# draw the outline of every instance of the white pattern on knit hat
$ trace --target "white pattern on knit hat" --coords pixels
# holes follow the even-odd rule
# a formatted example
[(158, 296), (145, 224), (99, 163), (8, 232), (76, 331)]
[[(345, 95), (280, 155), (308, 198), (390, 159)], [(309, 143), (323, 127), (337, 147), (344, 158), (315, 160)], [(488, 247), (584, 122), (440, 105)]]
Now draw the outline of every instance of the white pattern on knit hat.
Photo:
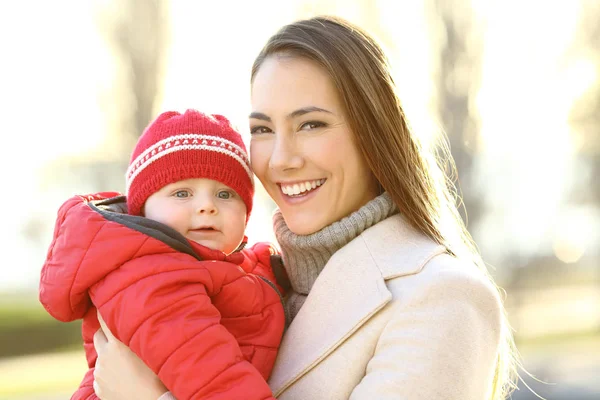
[(230, 156), (241, 164), (253, 185), (252, 172), (249, 165), (249, 161), (248, 157), (243, 149), (235, 143), (223, 138), (216, 136), (200, 134), (182, 134), (172, 136), (162, 140), (151, 146), (138, 156), (130, 165), (126, 173), (126, 186), (128, 191), (135, 178), (140, 173), (153, 162), (173, 152), (184, 150), (205, 150), (218, 152)]

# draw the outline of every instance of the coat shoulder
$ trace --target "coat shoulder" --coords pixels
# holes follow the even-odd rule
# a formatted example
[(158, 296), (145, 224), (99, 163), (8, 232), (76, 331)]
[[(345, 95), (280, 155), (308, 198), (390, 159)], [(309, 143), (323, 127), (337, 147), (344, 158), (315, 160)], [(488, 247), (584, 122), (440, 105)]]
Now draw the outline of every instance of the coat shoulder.
[(460, 298), (459, 293), (474, 302), (486, 303), (486, 307), (495, 308), (499, 310), (502, 308), (498, 289), (490, 278), (472, 262), (458, 258), (447, 253), (446, 249), (412, 227), (400, 214), (396, 214), (368, 229), (346, 247), (351, 256), (355, 257), (357, 252), (369, 254), (368, 259), (376, 265), (392, 294), (393, 298), (397, 297), (396, 288), (401, 288), (404, 297), (409, 293), (420, 296), (452, 296)]
[(503, 307), (499, 291), (493, 280), (473, 264), (445, 253), (437, 255), (428, 261), (420, 272), (413, 275), (393, 278), (386, 282), (389, 289), (392, 293), (392, 301), (401, 300), (404, 306), (425, 305), (432, 307), (440, 305), (448, 306), (452, 304), (458, 309), (477, 311), (476, 315), (483, 316), (496, 326), (500, 326)]
[(419, 273), (428, 262), (435, 256), (446, 252), (445, 248), (415, 229), (399, 213), (382, 221), (368, 229), (342, 249), (338, 253), (346, 252), (351, 253), (363, 252), (369, 255), (385, 280), (400, 276), (404, 276)]

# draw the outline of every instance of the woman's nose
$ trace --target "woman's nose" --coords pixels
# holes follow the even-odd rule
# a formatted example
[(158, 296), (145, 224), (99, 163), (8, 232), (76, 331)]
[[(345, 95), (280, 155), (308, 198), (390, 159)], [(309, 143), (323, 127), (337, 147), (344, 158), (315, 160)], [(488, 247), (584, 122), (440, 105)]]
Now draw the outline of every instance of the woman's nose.
[(303, 158), (298, 150), (295, 140), (292, 138), (282, 137), (284, 138), (277, 138), (273, 146), (271, 156), (269, 160), (269, 168), (271, 169), (283, 171), (301, 168), (303, 166), (304, 162)]

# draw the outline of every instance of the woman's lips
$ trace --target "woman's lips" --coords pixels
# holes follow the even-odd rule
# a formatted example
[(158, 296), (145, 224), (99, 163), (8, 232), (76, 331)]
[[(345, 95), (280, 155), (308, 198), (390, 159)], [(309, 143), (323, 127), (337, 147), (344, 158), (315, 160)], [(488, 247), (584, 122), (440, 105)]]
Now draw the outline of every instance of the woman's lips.
[[(326, 179), (320, 179), (318, 180), (306, 181), (291, 183), (278, 183), (282, 199), (288, 204), (293, 205), (300, 204), (310, 200), (319, 192), (323, 185), (326, 181)], [(304, 184), (304, 190), (300, 191), (300, 184)], [(307, 189), (306, 183), (311, 183), (311, 187)], [(297, 194), (294, 193), (297, 191), (301, 192)], [(296, 185), (298, 186), (298, 190), (296, 189)]]
[(326, 180), (324, 177), (319, 179), (314, 179), (301, 181), (289, 182), (281, 182), (277, 183), (284, 195), (292, 197), (301, 196), (306, 194), (319, 188)]

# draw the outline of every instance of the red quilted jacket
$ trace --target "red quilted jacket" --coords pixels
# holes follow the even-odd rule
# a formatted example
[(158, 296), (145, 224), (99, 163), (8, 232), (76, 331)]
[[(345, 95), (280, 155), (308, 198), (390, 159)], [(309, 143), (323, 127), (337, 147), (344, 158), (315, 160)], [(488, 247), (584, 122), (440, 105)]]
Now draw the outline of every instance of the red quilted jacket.
[(282, 303), (269, 262), (274, 249), (265, 243), (229, 256), (189, 241), (172, 229), (155, 221), (112, 211), (124, 207), (124, 197), (110, 192), (87, 196), (77, 196), (65, 202), (59, 210), (53, 238), (41, 273), (40, 301), (51, 315), (64, 322), (83, 318), (82, 331), (89, 371), (72, 399), (96, 399), (92, 386), (96, 355), (93, 345), (93, 335), (99, 328), (96, 312), (96, 306), (114, 335), (133, 350), (157, 375), (178, 399), (272, 399), (272, 394), (266, 382), (274, 363), (283, 332), (285, 319)]

